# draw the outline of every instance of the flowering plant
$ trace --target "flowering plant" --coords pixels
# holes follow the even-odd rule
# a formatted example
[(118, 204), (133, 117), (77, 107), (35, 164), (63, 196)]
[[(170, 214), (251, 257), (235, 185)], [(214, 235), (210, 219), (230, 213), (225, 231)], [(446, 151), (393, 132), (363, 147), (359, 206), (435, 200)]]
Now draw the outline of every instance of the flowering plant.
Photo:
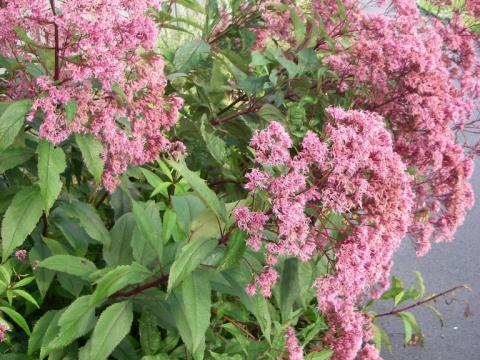
[[(476, 54), (479, 9), (475, 2), (393, 0), (384, 13), (369, 13), (355, 0), (265, 1), (125, 0), (14, 0), (0, 0), (0, 196), (2, 263), (0, 267), (0, 352), (8, 359), (244, 359), (380, 359), (381, 344), (389, 346), (388, 337), (376, 321), (383, 316), (398, 316), (404, 325), (406, 345), (423, 336), (413, 314), (407, 310), (445, 294), (426, 297), (420, 273), (417, 286), (405, 288), (399, 278), (391, 277), (392, 257), (402, 240), (409, 239), (420, 257), (435, 243), (452, 240), (474, 198), (469, 181), (479, 147), (475, 139), (479, 66)], [(376, 314), (372, 306), (379, 299), (395, 302), (392, 312)]]

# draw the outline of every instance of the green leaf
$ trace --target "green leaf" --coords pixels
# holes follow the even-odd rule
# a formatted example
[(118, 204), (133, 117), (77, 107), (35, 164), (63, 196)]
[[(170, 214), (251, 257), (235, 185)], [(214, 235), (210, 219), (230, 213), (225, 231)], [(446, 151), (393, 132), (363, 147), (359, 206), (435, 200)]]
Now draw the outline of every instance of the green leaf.
[(283, 270), (281, 275), (280, 284), (280, 310), (283, 323), (287, 322), (290, 318), (292, 313), (293, 307), (295, 300), (299, 294), (298, 275), (298, 260), (295, 258), (286, 259), (283, 265)]
[(189, 9), (193, 10), (202, 14), (206, 14), (205, 13), (204, 7), (194, 0), (175, 0), (175, 3), (177, 3)]
[(225, 162), (226, 152), (226, 145), (224, 141), (219, 137), (207, 131), (203, 122), (200, 128), (201, 134), (205, 142), (207, 148), (212, 156), (219, 164), (223, 166)]
[(0, 174), (6, 171), (24, 163), (32, 157), (34, 153), (30, 148), (9, 148), (4, 151), (0, 153)]
[(211, 291), (208, 278), (203, 274), (196, 272), (184, 280), (181, 287), (181, 297), (177, 292), (172, 297), (173, 305), (172, 309), (174, 316), (176, 325), (182, 338), (190, 352), (194, 354), (205, 347), (205, 333), (210, 324), (211, 302)]
[(143, 282), (152, 276), (152, 274), (148, 269), (141, 265), (135, 263), (131, 265), (119, 266), (106, 273), (97, 282), (97, 286), (92, 296), (92, 304), (97, 304), (116, 292), (128, 285), (137, 284)]
[(23, 128), (25, 116), (30, 112), (32, 105), (32, 100), (22, 100), (14, 102), (2, 104), (7, 105), (3, 112), (0, 116), (0, 152), (4, 151), (7, 148), (12, 145), (19, 132)]
[(180, 283), (199, 266), (201, 262), (207, 258), (213, 251), (217, 245), (217, 240), (209, 238), (198, 237), (198, 238), (192, 240), (181, 249), (171, 267), (168, 282), (168, 292), (169, 292)]
[(332, 350), (327, 349), (320, 352), (313, 352), (309, 353), (305, 356), (305, 360), (326, 360), (330, 358), (334, 353), (334, 351)]
[(161, 335), (159, 330), (157, 326), (156, 318), (147, 307), (142, 312), (141, 318), (139, 320), (139, 329), (140, 343), (145, 354), (150, 355), (156, 354), (160, 350), (161, 344)]
[(37, 302), (33, 296), (29, 294), (29, 293), (25, 291), (20, 289), (15, 289), (17, 290), (12, 290), (12, 293), (16, 295), (21, 297), (35, 306), (35, 307), (40, 308)]
[(425, 293), (425, 288), (423, 278), (420, 272), (418, 271), (415, 272), (415, 273), (418, 285), (418, 290), (416, 294), (415, 295), (414, 299), (418, 299), (423, 297)]
[(133, 319), (133, 312), (131, 303), (127, 301), (122, 302), (111, 305), (103, 311), (96, 325), (91, 338), (90, 355), (90, 360), (106, 360), (116, 347), (130, 331)]
[(42, 261), (38, 266), (51, 270), (66, 273), (71, 275), (78, 276), (84, 278), (88, 278), (90, 274), (97, 270), (96, 265), (89, 260), (81, 257), (77, 257), (69, 255), (55, 255), (50, 257), (49, 257)]
[(55, 146), (47, 141), (42, 139), (39, 143), (37, 148), (38, 158), (38, 167), (39, 185), (44, 205), (44, 210), (48, 213), (61, 191), (63, 185), (60, 178), (60, 174), (66, 169), (66, 163), (65, 154), (61, 148), (55, 148)]
[(91, 134), (77, 134), (75, 137), (76, 142), (82, 154), (85, 164), (90, 172), (93, 176), (97, 184), (100, 184), (103, 172), (104, 166), (104, 162), (102, 157), (103, 151), (103, 145), (98, 141), (93, 138)]
[(15, 248), (21, 246), (26, 238), (34, 229), (42, 213), (43, 207), (43, 203), (39, 188), (36, 186), (32, 186), (23, 189), (15, 195), (3, 218), (1, 233), (2, 241), (2, 257), (4, 262), (8, 258)]
[(62, 203), (62, 205), (56, 208), (52, 214), (58, 211), (62, 215), (64, 215), (70, 218), (74, 218), (79, 220), (81, 226), (91, 238), (105, 244), (110, 242), (110, 235), (98, 213), (91, 205), (75, 200), (70, 203)]
[(162, 259), (163, 251), (163, 241), (162, 237), (163, 229), (158, 207), (155, 206), (155, 203), (149, 203), (146, 207), (141, 203), (133, 201), (132, 206), (135, 221), (141, 234), (145, 238), (155, 251), (158, 259)]
[(224, 257), (223, 258), (217, 271), (224, 271), (231, 268), (238, 263), (243, 256), (246, 250), (246, 244), (245, 239), (247, 234), (241, 230), (235, 229), (232, 234), (228, 242)]
[(421, 337), (421, 331), (419, 326), (414, 315), (410, 312), (405, 311), (397, 314), (398, 317), (400, 317), (403, 323), (404, 327), (404, 343), (407, 347), (412, 339), (413, 333), (414, 333)]
[(379, 352), (381, 351), (382, 343), (386, 346), (387, 349), (391, 354), (392, 350), (392, 346), (390, 340), (390, 339), (383, 329), (377, 325), (376, 324), (372, 324), (375, 333), (374, 338), (374, 342), (376, 347)]
[(258, 115), (262, 118), (269, 122), (274, 121), (278, 121), (283, 122), (285, 121), (285, 117), (281, 111), (276, 107), (274, 105), (270, 104), (266, 103), (268, 104), (263, 105), (261, 109), (259, 110)]
[(135, 228), (135, 221), (132, 213), (126, 213), (117, 220), (110, 231), (110, 241), (103, 246), (103, 256), (108, 265), (112, 266), (123, 265), (127, 265), (131, 263), (133, 258), (132, 254), (132, 250), (130, 245), (133, 238), (133, 232)]
[(91, 295), (86, 295), (78, 298), (69, 305), (64, 311), (59, 318), (58, 325), (60, 328), (56, 337), (46, 345), (47, 352), (51, 352), (52, 350), (62, 348), (67, 346), (75, 340), (85, 335), (92, 329), (95, 324), (95, 308), (90, 303)]
[(48, 310), (35, 324), (33, 330), (28, 342), (28, 354), (30, 355), (40, 349), (42, 341), (45, 335), (48, 328), (53, 321), (54, 317), (60, 312), (57, 310)]
[(185, 73), (193, 69), (198, 66), (201, 62), (207, 58), (210, 52), (210, 45), (204, 41), (200, 39), (196, 39), (188, 42), (184, 44), (176, 51), (173, 63), (175, 67), (179, 72), (183, 72)]
[(210, 208), (215, 214), (219, 220), (226, 222), (226, 211), (224, 203), (218, 198), (214, 191), (209, 188), (203, 179), (202, 179), (196, 174), (187, 168), (185, 162), (175, 162), (171, 160), (167, 160), (168, 164), (172, 167), (189, 183), (200, 198), (202, 199), (206, 206)]
[[(46, 294), (55, 276), (55, 272), (44, 268), (36, 267), (34, 271), (35, 281), (42, 297), (43, 298)], [(29, 256), (30, 266), (34, 267), (33, 265), (50, 256), (51, 253), (47, 246), (41, 244), (37, 244), (29, 251)]]
[(203, 202), (196, 196), (188, 194), (189, 195), (173, 196), (171, 200), (173, 208), (177, 215), (177, 219), (182, 226), (186, 233), (189, 233), (190, 225), (193, 219), (200, 213), (205, 209)]
[(8, 307), (2, 306), (0, 306), (0, 311), (4, 313), (21, 328), (23, 329), (26, 334), (30, 336), (31, 334), (30, 330), (26, 321), (23, 317), (23, 316), (13, 309)]
[(69, 100), (65, 106), (65, 110), (67, 122), (70, 125), (77, 113), (77, 103), (73, 100)]

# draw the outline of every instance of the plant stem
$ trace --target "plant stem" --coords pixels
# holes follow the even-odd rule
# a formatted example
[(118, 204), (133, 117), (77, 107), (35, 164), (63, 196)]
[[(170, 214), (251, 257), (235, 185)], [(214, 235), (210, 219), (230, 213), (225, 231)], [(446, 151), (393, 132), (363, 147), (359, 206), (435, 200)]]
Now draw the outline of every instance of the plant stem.
[(436, 295), (433, 295), (421, 301), (419, 301), (411, 305), (401, 308), (392, 310), (392, 311), (375, 315), (376, 318), (393, 315), (400, 313), (419, 306), (432, 301), (440, 297), (444, 296), (457, 290), (461, 288), (469, 289), (469, 285), (460, 285), (445, 291)]
[(121, 297), (129, 297), (134, 296), (146, 290), (151, 288), (156, 287), (161, 284), (166, 284), (168, 280), (168, 274), (166, 274), (162, 276), (163, 277), (153, 279), (147, 282), (142, 285), (136, 287), (131, 290), (125, 291), (119, 291), (115, 293), (111, 296), (112, 298)]
[[(55, 58), (54, 81), (58, 81), (60, 77), (60, 73), (59, 54), (60, 47), (59, 44), (59, 33), (58, 26), (55, 22), (54, 25), (54, 34), (55, 48), (54, 50), (55, 54)], [(56, 16), (55, 4), (55, 0), (50, 0), (50, 4), (53, 15)]]

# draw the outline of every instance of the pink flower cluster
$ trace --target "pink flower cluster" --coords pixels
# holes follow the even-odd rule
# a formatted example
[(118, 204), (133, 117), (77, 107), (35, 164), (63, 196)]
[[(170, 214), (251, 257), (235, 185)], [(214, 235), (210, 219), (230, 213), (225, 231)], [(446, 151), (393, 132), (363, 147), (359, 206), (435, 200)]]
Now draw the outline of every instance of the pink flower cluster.
[[(255, 134), (250, 143), (256, 154), (255, 160), (259, 165), (246, 175), (247, 182), (245, 186), (251, 193), (253, 201), (251, 209), (243, 207), (235, 210), (234, 214), (239, 228), (247, 232), (249, 245), (255, 250), (260, 250), (263, 244), (266, 251), (266, 266), (263, 273), (255, 276), (253, 283), (248, 286), (247, 292), (254, 294), (258, 287), (264, 296), (269, 296), (278, 276), (274, 266), (278, 256), (294, 256), (305, 262), (317, 254), (323, 255), (327, 251), (334, 251), (336, 260), (333, 273), (317, 279), (319, 309), (327, 318), (332, 327), (325, 340), (335, 351), (334, 359), (353, 359), (365, 342), (370, 340), (369, 319), (354, 308), (363, 295), (379, 296), (387, 285), (392, 256), (407, 231), (411, 221), (414, 194), (411, 188), (412, 177), (408, 174), (400, 156), (394, 152), (392, 140), (383, 120), (378, 114), (362, 111), (347, 111), (340, 108), (327, 108), (328, 118), (323, 142), (314, 132), (308, 132), (303, 140), (301, 149), (295, 156), (291, 155), (292, 141), (280, 123), (272, 122), (266, 129)], [(345, 222), (344, 237), (335, 237), (332, 232), (340, 230), (331, 224), (326, 216), (331, 211), (342, 214)], [(266, 235), (276, 233), (276, 239)]]
[(303, 360), (303, 350), (299, 343), (297, 338), (295, 334), (295, 331), (293, 327), (289, 327), (286, 331), (285, 338), (286, 345), (288, 353), (288, 360)]
[[(34, 77), (24, 72), (20, 74), (21, 80), (12, 79), (8, 86), (8, 94), (12, 99), (26, 97), (35, 98), (31, 120), (38, 115), (42, 120), (39, 135), (54, 143), (60, 143), (73, 133), (90, 133), (104, 145), (105, 170), (102, 183), (110, 192), (116, 188), (118, 175), (124, 172), (129, 164), (142, 164), (156, 158), (161, 151), (184, 151), (183, 144), (171, 143), (162, 132), (167, 131), (176, 123), (182, 103), (181, 98), (165, 96), (164, 61), (160, 55), (154, 53), (158, 32), (155, 23), (147, 14), (148, 8), (159, 8), (162, 0), (144, 0), (132, 2), (124, 0), (56, 1), (36, 1), (16, 0), (7, 2), (5, 7), (0, 9), (0, 49), (4, 55), (9, 56), (42, 74)], [(72, 102), (76, 103), (76, 116), (72, 119), (67, 118), (66, 107)]]
[(474, 100), (480, 89), (478, 79), (479, 72), (476, 60), (474, 38), (454, 19), (448, 26), (432, 18), (427, 20), (420, 16), (413, 0), (394, 1), (396, 12), (394, 17), (382, 15), (365, 15), (352, 17), (353, 28), (358, 29), (352, 46), (347, 49), (340, 48), (337, 54), (330, 56), (327, 60), (330, 66), (343, 80), (338, 88), (369, 89), (365, 96), (358, 96), (355, 106), (375, 111), (389, 120), (394, 138), (394, 148), (415, 176), (415, 214), (410, 233), (416, 242), (418, 256), (425, 254), (430, 247), (431, 238), (437, 241), (451, 241), (458, 226), (464, 221), (465, 212), (473, 205), (473, 195), (468, 180), (473, 170), (473, 160), (465, 155), (464, 148), (455, 142), (455, 131), (462, 133), (468, 130), (468, 120), (472, 118), (476, 105)]
[(8, 325), (2, 322), (1, 324), (0, 322), (0, 343), (5, 341), (6, 339), (6, 333), (9, 329)]

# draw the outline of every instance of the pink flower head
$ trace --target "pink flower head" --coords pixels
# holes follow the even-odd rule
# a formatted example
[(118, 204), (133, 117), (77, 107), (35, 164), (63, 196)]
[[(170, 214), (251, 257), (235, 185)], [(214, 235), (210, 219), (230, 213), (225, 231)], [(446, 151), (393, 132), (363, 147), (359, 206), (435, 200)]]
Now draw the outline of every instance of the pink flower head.
[(293, 327), (288, 327), (285, 334), (285, 339), (288, 355), (288, 360), (303, 360), (303, 350), (299, 343), (297, 338), (295, 334), (295, 331)]
[(6, 339), (6, 333), (9, 329), (8, 325), (7, 324), (2, 322), (1, 324), (0, 322), (0, 342), (4, 342)]
[(18, 249), (15, 253), (15, 256), (19, 261), (24, 262), (27, 256), (27, 251), (23, 249), (19, 250)]

